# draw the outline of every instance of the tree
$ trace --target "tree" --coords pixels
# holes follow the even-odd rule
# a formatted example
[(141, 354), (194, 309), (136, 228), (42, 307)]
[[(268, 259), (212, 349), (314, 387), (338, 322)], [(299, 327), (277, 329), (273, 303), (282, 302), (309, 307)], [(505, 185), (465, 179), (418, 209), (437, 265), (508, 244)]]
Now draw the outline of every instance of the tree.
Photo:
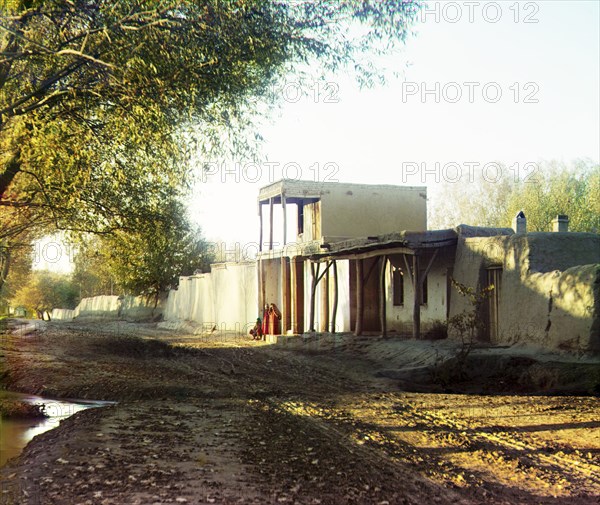
[(78, 238), (77, 243), (77, 252), (74, 258), (74, 267), (72, 275), (74, 284), (78, 286), (80, 298), (90, 297), (109, 294), (119, 293), (123, 290), (115, 280), (114, 275), (110, 270), (108, 258), (111, 252), (98, 235), (83, 235)]
[(489, 178), (485, 179), (482, 172), (476, 172), (466, 175), (456, 182), (444, 182), (432, 196), (429, 212), (429, 227), (435, 229), (452, 228), (462, 223), (477, 226), (499, 227), (510, 226), (510, 218), (507, 219), (508, 213), (509, 197), (513, 189), (514, 184), (506, 168), (499, 165), (502, 176), (499, 180)]
[(403, 40), (419, 6), (417, 2), (389, 0), (318, 0), (311, 2), (256, 0), (0, 0), (0, 208), (22, 215), (16, 228), (3, 216), (1, 237), (18, 235), (21, 228), (36, 223), (48, 233), (60, 228), (101, 233), (137, 229), (143, 221), (153, 220), (158, 203), (179, 192), (189, 182), (190, 160), (195, 153), (226, 146), (237, 152), (249, 150), (249, 121), (257, 104), (269, 95), (270, 85), (292, 70), (317, 59), (324, 70), (335, 70), (345, 65), (353, 69), (362, 84), (370, 85), (378, 75), (368, 58), (361, 60), (360, 54), (385, 52)]
[(445, 183), (434, 197), (430, 210), (430, 227), (435, 228), (454, 227), (461, 223), (478, 226), (497, 227), (511, 227), (514, 216), (522, 209), (527, 219), (527, 231), (550, 231), (552, 220), (559, 214), (569, 215), (569, 229), (574, 232), (600, 232), (600, 165), (587, 161), (580, 160), (568, 164), (554, 161), (532, 164), (528, 172), (520, 176), (516, 170), (498, 164), (498, 178), (488, 176), (488, 181), (480, 174), (476, 174), (471, 182)]
[(39, 270), (31, 272), (28, 281), (20, 287), (11, 301), (13, 305), (22, 306), (37, 313), (39, 317), (43, 318), (45, 313), (50, 313), (53, 308), (67, 308), (74, 309), (77, 303), (77, 290), (71, 280), (70, 276), (53, 272)]
[(585, 161), (577, 161), (568, 166), (563, 163), (555, 162), (541, 164), (535, 176), (535, 181), (517, 183), (507, 199), (507, 214), (511, 217), (522, 209), (527, 219), (527, 227), (529, 231), (551, 231), (551, 221), (559, 214), (569, 215), (569, 230), (580, 232), (600, 232), (600, 165)]
[[(111, 282), (120, 287), (125, 293), (153, 297), (156, 304), (161, 293), (176, 285), (180, 275), (191, 275), (197, 271), (207, 271), (212, 260), (212, 250), (203, 239), (199, 229), (191, 225), (180, 202), (172, 201), (165, 204), (159, 219), (149, 223), (135, 231), (117, 231), (110, 235), (97, 237), (94, 241), (94, 251), (87, 245), (84, 250), (87, 254), (79, 254), (76, 258), (76, 279), (85, 279), (84, 275), (99, 277), (96, 286), (104, 291), (96, 294), (105, 294)], [(93, 267), (93, 273), (83, 266), (87, 264)]]
[(27, 282), (32, 268), (32, 248), (30, 242), (20, 243), (14, 243), (12, 248), (3, 247), (0, 241), (0, 275), (3, 277), (0, 280), (0, 314), (6, 310), (10, 304), (9, 302), (14, 296), (19, 287)]

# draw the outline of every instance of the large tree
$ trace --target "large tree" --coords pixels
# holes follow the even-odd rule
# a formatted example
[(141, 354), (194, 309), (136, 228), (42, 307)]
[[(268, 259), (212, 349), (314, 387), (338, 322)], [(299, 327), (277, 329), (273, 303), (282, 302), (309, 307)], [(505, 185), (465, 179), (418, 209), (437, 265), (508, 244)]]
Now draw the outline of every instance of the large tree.
[(19, 287), (27, 282), (32, 269), (33, 252), (33, 248), (27, 237), (23, 237), (27, 240), (20, 242), (14, 242), (12, 248), (4, 248), (0, 246), (0, 314), (5, 313), (10, 305), (10, 301), (14, 296)]
[(152, 217), (159, 202), (179, 191), (189, 180), (190, 158), (199, 151), (226, 145), (237, 151), (249, 148), (248, 135), (241, 135), (256, 106), (269, 95), (270, 85), (294, 68), (306, 68), (314, 59), (325, 72), (345, 66), (352, 69), (362, 83), (370, 84), (376, 74), (369, 60), (360, 55), (386, 52), (403, 38), (418, 9), (418, 2), (391, 0), (290, 1), (257, 0), (0, 0), (0, 210), (0, 238), (6, 247), (24, 229), (35, 225), (47, 232), (62, 228), (104, 233), (135, 228)]
[(212, 249), (203, 239), (199, 228), (191, 224), (181, 203), (177, 201), (166, 202), (160, 216), (152, 222), (148, 222), (135, 231), (116, 231), (109, 235), (97, 236), (83, 242), (75, 259), (74, 281), (81, 286), (82, 296), (106, 294), (112, 286), (112, 292), (151, 296), (157, 303), (159, 294), (175, 286), (180, 275), (192, 275), (195, 271), (206, 272), (213, 257)]
[(569, 216), (569, 231), (600, 233), (600, 166), (596, 163), (578, 161), (568, 165), (564, 163), (555, 161), (547, 163), (540, 164), (534, 180), (528, 182), (522, 181), (515, 185), (508, 199), (506, 222), (522, 209), (527, 219), (527, 227), (529, 231), (551, 231), (553, 219), (560, 214)]
[(11, 302), (13, 306), (22, 306), (31, 311), (35, 312), (39, 318), (44, 318), (49, 317), (53, 308), (63, 308), (74, 309), (77, 303), (77, 290), (69, 275), (46, 271), (35, 270), (30, 273), (26, 282), (21, 285), (12, 298)]
[(494, 172), (492, 177), (488, 175), (487, 180), (478, 172), (471, 180), (443, 184), (432, 198), (430, 209), (430, 227), (435, 228), (453, 227), (461, 223), (479, 226), (502, 227), (511, 227), (513, 218), (519, 211), (523, 211), (527, 219), (527, 227), (529, 231), (551, 231), (551, 221), (559, 214), (569, 215), (569, 230), (580, 232), (600, 232), (600, 165), (588, 160), (577, 160), (570, 163), (547, 161), (529, 165), (528, 170), (520, 173), (513, 168), (497, 165), (500, 169)]

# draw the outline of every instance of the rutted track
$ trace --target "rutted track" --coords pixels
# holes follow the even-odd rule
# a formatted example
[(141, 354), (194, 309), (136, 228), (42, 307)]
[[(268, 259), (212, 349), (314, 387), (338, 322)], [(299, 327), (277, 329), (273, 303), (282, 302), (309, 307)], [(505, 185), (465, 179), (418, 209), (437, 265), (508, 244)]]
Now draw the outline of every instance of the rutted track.
[[(314, 348), (310, 345), (268, 346), (243, 339), (227, 342), (191, 337), (184, 338), (146, 326), (121, 326), (117, 335), (107, 324), (48, 325), (48, 330), (13, 336), (1, 341), (8, 369), (5, 382), (22, 391), (120, 401), (118, 406), (74, 416), (57, 429), (35, 440), (19, 459), (0, 471), (1, 503), (124, 503), (401, 503), (590, 504), (600, 500), (600, 407), (597, 397), (500, 396), (408, 393), (400, 391), (396, 381), (374, 377), (378, 364), (361, 352), (371, 344)], [(158, 339), (184, 347), (174, 347), (148, 339)]]

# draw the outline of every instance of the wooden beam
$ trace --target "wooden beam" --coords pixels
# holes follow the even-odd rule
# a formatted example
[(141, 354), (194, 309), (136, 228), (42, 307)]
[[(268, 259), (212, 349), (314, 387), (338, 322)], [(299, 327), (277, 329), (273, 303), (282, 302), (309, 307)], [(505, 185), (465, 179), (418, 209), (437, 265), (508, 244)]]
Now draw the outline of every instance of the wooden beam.
[(358, 336), (362, 334), (363, 320), (363, 314), (364, 310), (363, 303), (364, 296), (363, 289), (364, 291), (363, 278), (363, 260), (358, 258), (356, 261), (356, 314), (355, 335)]
[(259, 251), (262, 252), (263, 248), (263, 221), (262, 204), (263, 203), (259, 202), (259, 219), (260, 223), (259, 228)]
[(414, 299), (413, 306), (413, 338), (418, 340), (420, 337), (420, 313), (421, 291), (421, 282), (419, 271), (419, 255), (413, 255), (412, 270), (413, 270), (412, 274)]
[(335, 260), (332, 261), (333, 265), (333, 304), (332, 308), (331, 329), (331, 333), (336, 333), (336, 317), (338, 302), (338, 284), (337, 265)]
[(269, 250), (273, 250), (273, 226), (274, 206), (274, 199), (270, 198), (269, 202), (270, 208), (270, 228), (269, 232), (270, 232), (269, 246)]
[(291, 328), (290, 321), (291, 304), (290, 299), (290, 281), (288, 259), (284, 256), (280, 257), (281, 273), (282, 304), (281, 310), (282, 314), (281, 325), (281, 333), (284, 334)]
[(292, 311), (292, 329), (295, 334), (304, 332), (305, 311), (304, 296), (304, 259), (296, 256), (291, 259), (291, 273), (292, 275), (291, 288), (293, 300)]
[(328, 262), (325, 270), (318, 276), (317, 283), (320, 282), (320, 281), (325, 274), (327, 273), (333, 262), (331, 261), (332, 262)]
[(315, 263), (311, 261), (311, 291), (310, 300), (309, 323), (309, 331), (315, 331), (314, 325), (315, 315), (315, 300), (316, 288), (318, 281), (318, 276), (320, 267), (320, 263)]
[(427, 266), (422, 277), (423, 280), (427, 277), (435, 259), (438, 253), (438, 249), (436, 249), (433, 254), (430, 260), (429, 261)]
[(386, 306), (386, 276), (387, 256), (383, 255), (381, 258), (380, 271), (380, 279), (379, 277), (380, 285), (380, 324), (381, 328), (382, 336), (387, 336)]
[(283, 245), (285, 246), (287, 242), (287, 221), (286, 202), (286, 198), (285, 194), (281, 194), (281, 199), (283, 214)]
[(357, 253), (341, 256), (336, 256), (337, 259), (366, 259), (383, 255), (400, 254), (407, 254), (411, 255), (414, 254), (414, 250), (404, 247), (393, 247), (389, 248), (381, 249), (361, 253)]
[(409, 263), (407, 257), (407, 255), (403, 254), (404, 263), (405, 265), (409, 280), (411, 283), (412, 285), (413, 283), (413, 277), (410, 264)]
[(405, 254), (412, 255), (414, 254), (414, 250), (402, 247), (380, 249), (362, 253), (333, 253), (328, 255), (310, 256), (306, 256), (313, 261), (331, 261), (335, 259), (340, 260), (346, 259), (348, 260), (367, 259), (380, 256), (384, 254), (388, 256), (394, 254)]
[(311, 292), (310, 299), (309, 322), (309, 331), (316, 331), (314, 327), (315, 315), (315, 307), (316, 289), (318, 284), (322, 278), (328, 271), (331, 266), (332, 262), (328, 263), (324, 271), (319, 274), (320, 268), (321, 263), (310, 261), (311, 271)]
[(324, 281), (321, 286), (321, 315), (322, 319), (321, 324), (321, 331), (327, 332), (329, 328), (329, 265), (325, 272)]

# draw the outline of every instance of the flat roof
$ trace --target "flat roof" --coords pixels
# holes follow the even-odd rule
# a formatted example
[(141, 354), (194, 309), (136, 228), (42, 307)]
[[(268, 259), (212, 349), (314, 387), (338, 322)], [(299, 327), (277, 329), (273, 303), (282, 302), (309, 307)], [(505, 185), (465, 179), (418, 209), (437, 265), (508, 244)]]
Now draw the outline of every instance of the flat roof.
[(370, 191), (374, 190), (397, 191), (418, 191), (422, 192), (427, 190), (426, 186), (411, 186), (397, 185), (375, 184), (365, 184), (329, 181), (319, 181), (288, 179), (282, 179), (259, 189), (258, 202), (267, 201), (272, 198), (276, 200), (275, 204), (281, 202), (281, 195), (285, 195), (287, 201), (293, 203), (302, 200), (311, 200), (316, 201), (320, 199), (322, 195), (334, 191), (342, 191), (346, 190), (357, 191)]

